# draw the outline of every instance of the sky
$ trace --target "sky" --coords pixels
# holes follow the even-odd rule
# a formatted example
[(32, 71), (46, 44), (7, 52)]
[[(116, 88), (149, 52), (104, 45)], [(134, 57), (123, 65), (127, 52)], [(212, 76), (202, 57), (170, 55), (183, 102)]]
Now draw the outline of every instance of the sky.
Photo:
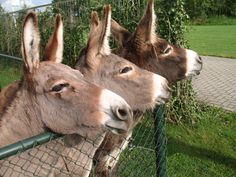
[[(18, 10), (20, 9), (16, 9), (16, 5), (18, 8), (20, 5), (20, 0), (0, 0), (0, 3), (3, 8), (7, 11), (11, 11)], [(22, 0), (24, 1), (26, 5), (31, 7), (45, 4), (51, 3), (51, 0)]]

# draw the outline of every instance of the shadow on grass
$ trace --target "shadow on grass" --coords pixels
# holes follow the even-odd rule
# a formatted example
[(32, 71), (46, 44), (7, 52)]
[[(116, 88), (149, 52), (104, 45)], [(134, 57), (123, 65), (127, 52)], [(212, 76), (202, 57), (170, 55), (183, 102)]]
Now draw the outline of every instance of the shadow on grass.
[(220, 154), (217, 152), (203, 148), (202, 148), (187, 144), (184, 142), (178, 139), (168, 136), (168, 145), (169, 143), (168, 150), (168, 156), (171, 156), (176, 153), (181, 153), (190, 156), (194, 156), (198, 158), (206, 160), (210, 160), (216, 163), (224, 165), (231, 168), (235, 171), (236, 171), (236, 159)]

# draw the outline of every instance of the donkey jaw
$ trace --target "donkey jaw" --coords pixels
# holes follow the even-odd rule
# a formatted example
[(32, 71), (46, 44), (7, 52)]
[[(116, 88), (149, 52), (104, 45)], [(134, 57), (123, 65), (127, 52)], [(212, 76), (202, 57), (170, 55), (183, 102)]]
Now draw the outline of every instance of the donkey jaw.
[(100, 97), (100, 104), (102, 109), (101, 112), (103, 113), (103, 117), (102, 124), (105, 129), (110, 131), (115, 134), (123, 134), (129, 131), (133, 121), (133, 113), (130, 107), (123, 98), (116, 94), (106, 89), (103, 89), (103, 90)]
[(186, 72), (185, 76), (187, 77), (192, 76), (199, 75), (201, 70), (202, 70), (202, 62), (201, 57), (199, 57), (197, 53), (194, 51), (187, 49), (186, 50), (186, 57), (187, 61), (186, 66)]
[(158, 105), (163, 104), (168, 101), (171, 95), (171, 91), (168, 85), (168, 81), (163, 77), (159, 75), (155, 74), (153, 76), (153, 102)]

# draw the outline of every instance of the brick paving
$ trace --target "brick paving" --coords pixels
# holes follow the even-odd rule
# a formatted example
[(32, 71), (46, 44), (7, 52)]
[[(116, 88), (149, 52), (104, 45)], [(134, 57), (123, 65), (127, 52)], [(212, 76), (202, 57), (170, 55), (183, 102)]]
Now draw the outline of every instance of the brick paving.
[(204, 56), (202, 57), (203, 61), (203, 69), (200, 75), (193, 78), (193, 87), (194, 89), (197, 93), (197, 98), (202, 101), (216, 106), (221, 107), (227, 110), (236, 112), (236, 59), (229, 59), (216, 57)]

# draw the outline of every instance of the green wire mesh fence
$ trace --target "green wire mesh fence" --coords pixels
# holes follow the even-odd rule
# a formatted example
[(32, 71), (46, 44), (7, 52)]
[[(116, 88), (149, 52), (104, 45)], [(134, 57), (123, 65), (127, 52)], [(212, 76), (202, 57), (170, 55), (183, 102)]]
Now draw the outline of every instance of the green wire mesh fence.
[[(16, 143), (0, 148), (0, 176), (8, 177), (13, 176), (48, 176), (52, 175), (59, 176), (86, 176), (90, 173), (91, 176), (97, 176), (94, 171), (95, 165), (90, 172), (90, 165), (92, 165), (94, 152), (93, 149), (98, 148), (97, 142), (104, 136), (100, 135), (94, 140), (87, 139), (78, 145), (70, 146), (65, 145), (66, 136), (59, 135), (51, 133), (45, 133)], [(166, 170), (166, 141), (164, 129), (163, 105), (155, 110), (156, 112), (153, 117), (151, 117), (152, 113), (148, 113), (142, 121), (137, 126), (134, 131), (132, 139), (129, 142), (129, 146), (122, 153), (118, 163), (118, 172), (119, 176), (144, 177), (153, 177), (151, 176), (165, 177), (167, 173)], [(116, 160), (116, 156), (111, 158)]]
[[(2, 87), (15, 80), (19, 80), (21, 75), (20, 42), (20, 37), (23, 18), (28, 10), (33, 10), (37, 12), (39, 19), (39, 25), (41, 33), (41, 42), (44, 47), (54, 27), (54, 18), (56, 13), (61, 13), (63, 17), (64, 29), (64, 40), (65, 44), (64, 55), (64, 62), (72, 66), (78, 57), (80, 51), (86, 42), (89, 29), (89, 15), (92, 10), (102, 11), (103, 5), (108, 3), (112, 5), (112, 17), (118, 20), (127, 28), (133, 30), (142, 15), (146, 5), (146, 1), (140, 0), (120, 0), (116, 2), (109, 0), (96, 1), (88, 0), (69, 0), (54, 3), (10, 13), (6, 13), (0, 12), (0, 39), (1, 37), (0, 46), (0, 86)], [(79, 141), (84, 141), (78, 146), (65, 146), (66, 136), (60, 136), (50, 133), (46, 133), (17, 143), (0, 149), (0, 176), (49, 176), (53, 175), (60, 176), (88, 176), (89, 172), (91, 177), (98, 176), (94, 170), (96, 163), (93, 157), (94, 152), (91, 149), (97, 148), (97, 143), (104, 135), (98, 136), (96, 140), (90, 140), (80, 137)], [(152, 113), (150, 112), (146, 114), (141, 122), (134, 129), (132, 138), (128, 140), (130, 144), (122, 153), (118, 163), (118, 175), (122, 177), (150, 177), (154, 176), (163, 177), (167, 176), (166, 167), (166, 151), (165, 122), (163, 114), (164, 107), (161, 106)], [(111, 157), (115, 160), (118, 157)], [(90, 166), (94, 166), (91, 171)]]

